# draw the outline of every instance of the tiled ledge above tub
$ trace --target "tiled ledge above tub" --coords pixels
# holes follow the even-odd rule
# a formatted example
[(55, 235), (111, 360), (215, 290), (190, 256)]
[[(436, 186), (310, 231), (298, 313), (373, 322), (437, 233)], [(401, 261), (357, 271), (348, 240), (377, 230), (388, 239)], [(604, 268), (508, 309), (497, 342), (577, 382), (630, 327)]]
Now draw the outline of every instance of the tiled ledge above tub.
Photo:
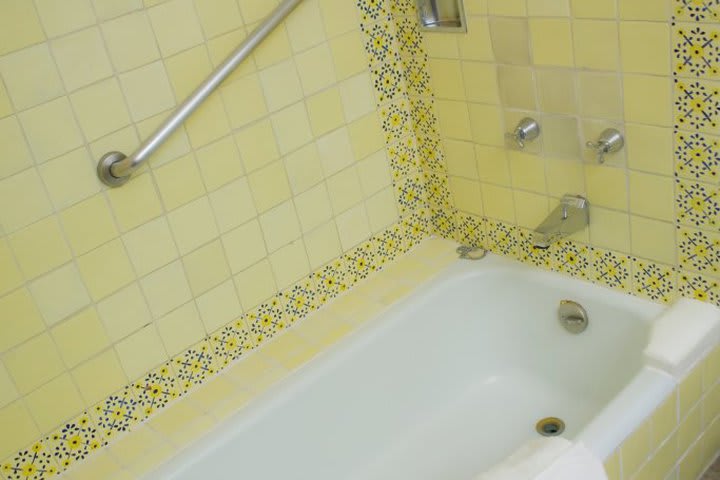
[(389, 306), (434, 276), (457, 258), (456, 242), (430, 237), (416, 248), (323, 307), (269, 342), (241, 359), (179, 400), (103, 448), (64, 473), (61, 477), (68, 480), (124, 480), (135, 479), (165, 462), (245, 406), (276, 383)]

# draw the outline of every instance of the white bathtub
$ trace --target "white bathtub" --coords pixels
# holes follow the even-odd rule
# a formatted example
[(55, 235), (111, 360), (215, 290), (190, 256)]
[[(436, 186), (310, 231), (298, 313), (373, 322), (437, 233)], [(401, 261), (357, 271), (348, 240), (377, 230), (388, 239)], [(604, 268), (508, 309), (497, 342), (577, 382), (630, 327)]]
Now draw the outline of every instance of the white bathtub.
[[(468, 480), (505, 457), (525, 441), (536, 437), (534, 426), (541, 417), (560, 417), (567, 423), (566, 438), (582, 441), (603, 459), (674, 389), (672, 377), (643, 365), (643, 353), (653, 319), (664, 309), (660, 305), (489, 255), (484, 261), (456, 261), (431, 282), (309, 363), (198, 443), (146, 478), (156, 479), (246, 478), (256, 480), (304, 479), (321, 480), (357, 479)], [(565, 298), (582, 303), (591, 318), (587, 331), (576, 336), (565, 331), (557, 321), (557, 304)]]

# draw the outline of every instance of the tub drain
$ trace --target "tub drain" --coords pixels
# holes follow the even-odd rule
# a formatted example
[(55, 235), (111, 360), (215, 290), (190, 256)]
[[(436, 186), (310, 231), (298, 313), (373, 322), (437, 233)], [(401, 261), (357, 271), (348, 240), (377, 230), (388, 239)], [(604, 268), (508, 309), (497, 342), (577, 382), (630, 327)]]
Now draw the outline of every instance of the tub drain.
[(565, 423), (561, 419), (553, 417), (549, 417), (541, 420), (536, 424), (536, 430), (540, 435), (548, 437), (559, 436), (564, 432), (565, 428)]

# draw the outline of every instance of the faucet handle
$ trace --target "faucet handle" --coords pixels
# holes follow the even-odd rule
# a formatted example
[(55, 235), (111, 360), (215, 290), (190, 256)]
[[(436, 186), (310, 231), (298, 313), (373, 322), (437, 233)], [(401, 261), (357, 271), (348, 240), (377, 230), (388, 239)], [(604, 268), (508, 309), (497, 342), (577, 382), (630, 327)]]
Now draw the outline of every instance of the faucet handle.
[(588, 141), (586, 144), (587, 147), (596, 151), (598, 162), (602, 164), (605, 160), (605, 156), (610, 153), (615, 153), (621, 150), (624, 145), (624, 139), (622, 135), (617, 129), (609, 128), (602, 132), (597, 142)]
[(520, 135), (518, 131), (517, 130), (513, 132), (509, 132), (505, 134), (506, 139), (513, 141), (517, 146), (518, 148), (523, 149), (524, 149), (525, 145), (524, 138)]
[(601, 142), (594, 142), (588, 141), (586, 144), (587, 147), (596, 151), (598, 163), (602, 164), (605, 160), (605, 156), (609, 148), (608, 144)]
[(540, 134), (540, 126), (534, 119), (527, 117), (520, 121), (512, 133), (506, 133), (506, 138), (515, 142), (520, 149), (525, 149), (526, 142), (535, 140)]

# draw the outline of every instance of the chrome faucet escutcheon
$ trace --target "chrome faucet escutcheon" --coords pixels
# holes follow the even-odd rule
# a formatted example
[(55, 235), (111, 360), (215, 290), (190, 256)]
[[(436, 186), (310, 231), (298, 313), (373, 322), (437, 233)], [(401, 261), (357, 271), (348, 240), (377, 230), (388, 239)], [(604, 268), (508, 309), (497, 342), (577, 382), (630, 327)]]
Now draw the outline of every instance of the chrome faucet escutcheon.
[(512, 133), (507, 133), (506, 137), (510, 140), (514, 141), (516, 145), (519, 149), (525, 149), (526, 143), (534, 140), (540, 136), (540, 127), (537, 121), (531, 118), (527, 117), (520, 121)]
[(623, 147), (625, 142), (623, 136), (617, 129), (610, 128), (603, 131), (596, 142), (592, 142), (588, 141), (586, 144), (587, 147), (596, 151), (598, 163), (604, 163), (606, 155), (619, 152)]

